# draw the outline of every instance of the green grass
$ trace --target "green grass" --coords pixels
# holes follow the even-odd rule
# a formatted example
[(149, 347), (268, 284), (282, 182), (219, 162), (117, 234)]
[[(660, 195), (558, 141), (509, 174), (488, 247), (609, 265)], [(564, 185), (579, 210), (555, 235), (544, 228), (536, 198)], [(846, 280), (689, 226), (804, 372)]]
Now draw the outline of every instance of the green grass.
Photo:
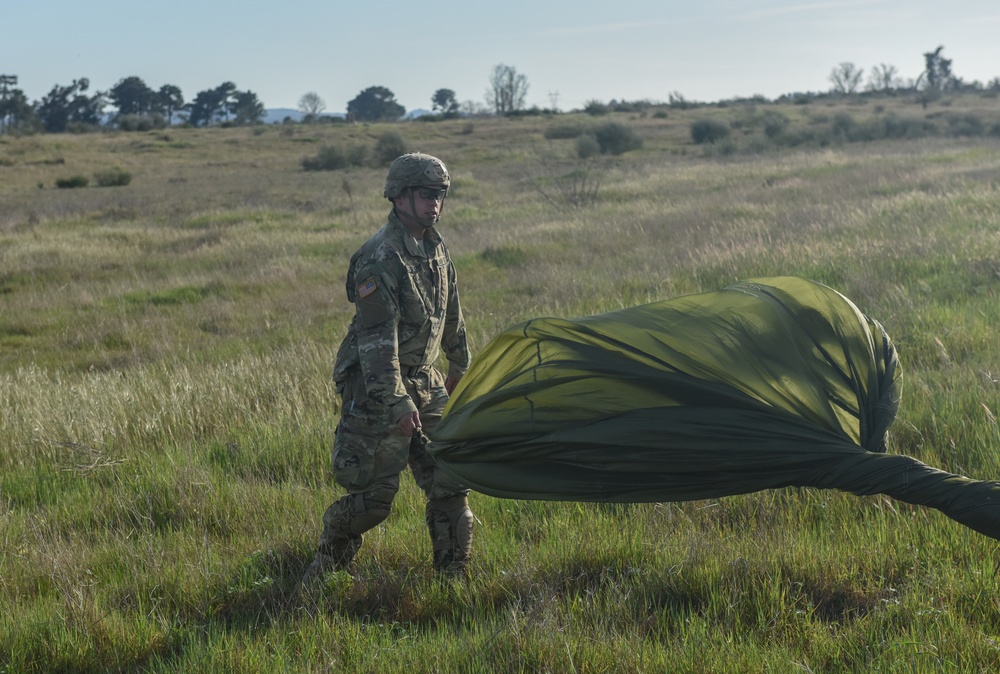
[[(441, 226), (456, 263), (473, 349), (515, 321), (531, 317), (582, 315), (720, 287), (742, 278), (794, 274), (831, 284), (884, 324), (900, 351), (904, 372), (903, 400), (891, 450), (979, 479), (1000, 477), (1000, 340), (1000, 139), (941, 136), (873, 143), (765, 144), (758, 116), (773, 108), (790, 119), (784, 133), (826, 128), (845, 110), (861, 124), (888, 112), (940, 124), (939, 107), (889, 100), (882, 113), (869, 106), (759, 106), (711, 110), (712, 117), (735, 123), (724, 155), (693, 145), (688, 128), (706, 110), (670, 111), (669, 117), (612, 114), (644, 140), (641, 150), (585, 162), (575, 157), (574, 140), (547, 131), (555, 122), (534, 118), (427, 124), (192, 130), (0, 138), (0, 635), (0, 672), (292, 671), (427, 672), (890, 672), (995, 671), (1000, 661), (1000, 615), (995, 542), (928, 510), (876, 497), (792, 489), (701, 502), (614, 506), (508, 501), (472, 494), (477, 530), (470, 580), (456, 583), (433, 575), (419, 491), (407, 476), (391, 518), (367, 535), (355, 579), (339, 573), (303, 594), (295, 584), (313, 554), (323, 510), (339, 494), (328, 469), (339, 405), (329, 373), (352, 310), (342, 287), (349, 256), (384, 220), (383, 169), (356, 167), (340, 173), (302, 171), (300, 162), (310, 146), (370, 144), (385, 130), (398, 128), (410, 145), (443, 157), (456, 177)], [(578, 204), (543, 195), (535, 186), (583, 168), (602, 179), (594, 200)], [(114, 164), (133, 177), (116, 189), (54, 189), (56, 177), (97, 172)], [(997, 107), (957, 99), (947, 109), (996, 118)], [(557, 123), (589, 126), (583, 117)]]

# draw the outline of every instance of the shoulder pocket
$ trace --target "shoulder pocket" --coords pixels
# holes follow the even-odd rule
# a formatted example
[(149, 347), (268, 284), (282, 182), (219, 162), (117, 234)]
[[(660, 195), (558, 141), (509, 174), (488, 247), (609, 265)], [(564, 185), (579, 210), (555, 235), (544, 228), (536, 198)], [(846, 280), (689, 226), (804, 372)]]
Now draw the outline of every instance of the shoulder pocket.
[(373, 276), (359, 282), (355, 288), (356, 306), (357, 312), (361, 325), (366, 328), (371, 328), (387, 321), (392, 315), (381, 280)]

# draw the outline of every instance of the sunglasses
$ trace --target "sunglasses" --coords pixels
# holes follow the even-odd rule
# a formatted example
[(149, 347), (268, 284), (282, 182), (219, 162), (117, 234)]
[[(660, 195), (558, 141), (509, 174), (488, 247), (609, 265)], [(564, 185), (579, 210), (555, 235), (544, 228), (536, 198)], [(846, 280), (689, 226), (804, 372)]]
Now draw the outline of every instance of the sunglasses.
[(428, 188), (424, 187), (422, 188), (414, 188), (413, 190), (420, 198), (428, 200), (443, 201), (447, 194), (447, 188)]

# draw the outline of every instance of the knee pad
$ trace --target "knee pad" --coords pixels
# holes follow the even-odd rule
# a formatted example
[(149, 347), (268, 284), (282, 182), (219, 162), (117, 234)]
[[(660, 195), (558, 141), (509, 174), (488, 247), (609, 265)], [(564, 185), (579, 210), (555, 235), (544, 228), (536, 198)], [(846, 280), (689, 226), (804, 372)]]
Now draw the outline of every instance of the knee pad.
[(352, 538), (360, 535), (380, 524), (389, 516), (392, 504), (397, 488), (390, 485), (377, 485), (372, 490), (346, 495), (328, 508), (323, 517), (325, 539), (344, 538)]
[(356, 500), (354, 515), (351, 520), (352, 524), (352, 530), (357, 530), (357, 533), (362, 533), (380, 524), (389, 516), (397, 488), (388, 486), (377, 486), (371, 490), (352, 495)]

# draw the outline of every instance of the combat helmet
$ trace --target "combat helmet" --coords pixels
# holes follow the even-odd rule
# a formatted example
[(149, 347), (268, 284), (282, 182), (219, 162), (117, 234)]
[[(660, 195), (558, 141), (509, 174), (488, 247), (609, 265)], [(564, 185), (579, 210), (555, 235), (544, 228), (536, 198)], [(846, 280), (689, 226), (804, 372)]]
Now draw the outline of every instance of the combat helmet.
[(439, 159), (431, 155), (422, 153), (408, 153), (399, 157), (392, 162), (388, 171), (383, 195), (388, 199), (392, 200), (406, 189), (414, 187), (431, 187), (447, 189), (450, 185), (450, 175), (444, 163)]

